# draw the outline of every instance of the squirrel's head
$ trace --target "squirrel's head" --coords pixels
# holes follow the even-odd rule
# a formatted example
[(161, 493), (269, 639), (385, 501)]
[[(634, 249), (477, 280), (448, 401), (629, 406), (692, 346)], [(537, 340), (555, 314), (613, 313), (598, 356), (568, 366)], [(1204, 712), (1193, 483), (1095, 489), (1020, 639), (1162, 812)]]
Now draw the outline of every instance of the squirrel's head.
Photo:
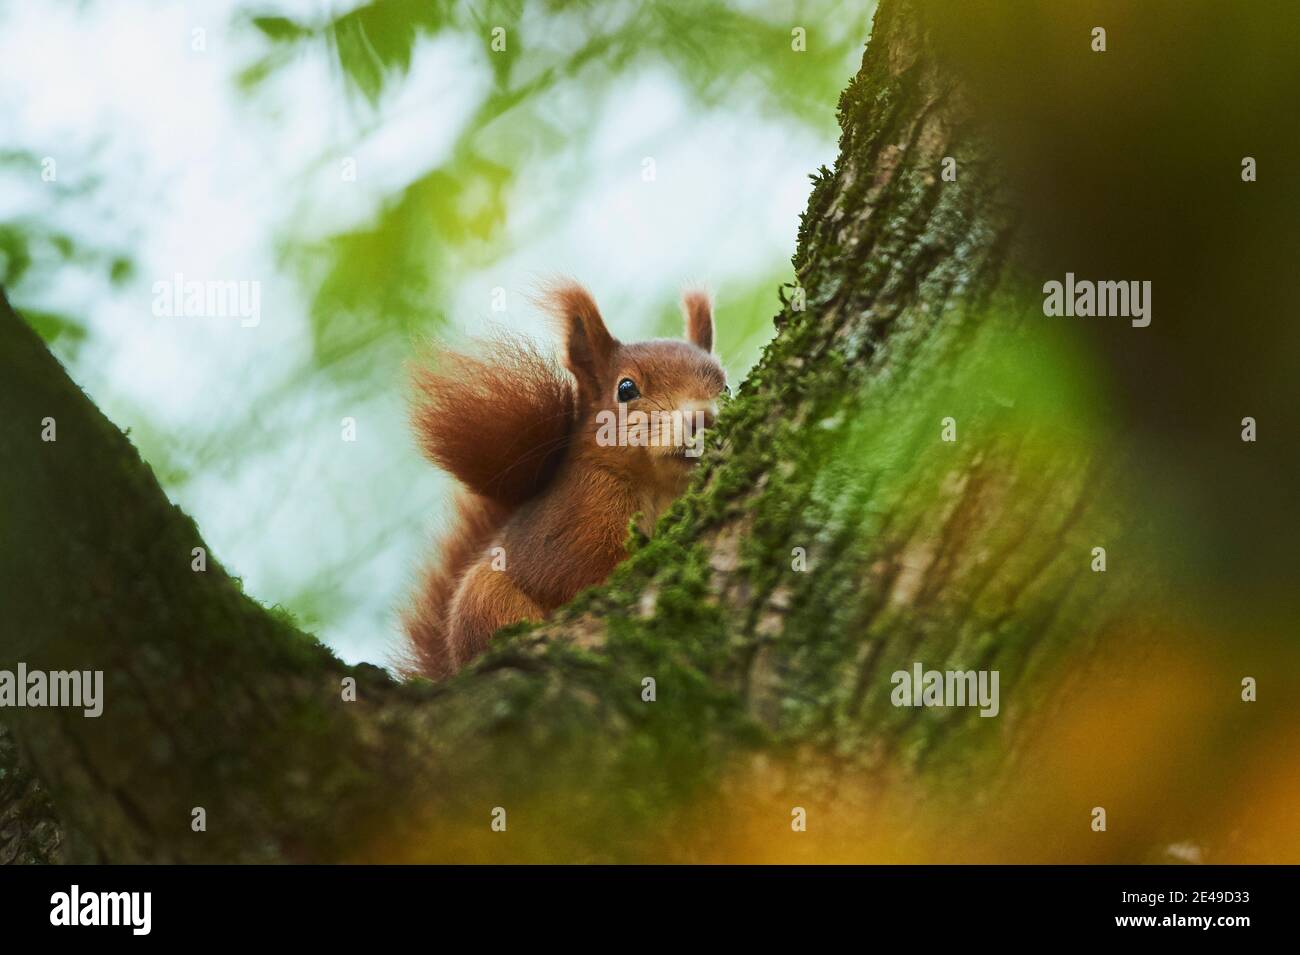
[(703, 448), (701, 431), (714, 425), (719, 399), (727, 388), (726, 374), (712, 352), (713, 334), (712, 305), (706, 293), (691, 290), (682, 298), (686, 323), (684, 339), (660, 339), (623, 345), (609, 333), (592, 297), (578, 285), (565, 285), (550, 291), (550, 302), (563, 327), (566, 365), (577, 382), (578, 408), (583, 428), (599, 446), (629, 448), (629, 456), (645, 452), (656, 466), (675, 468), (697, 460)]

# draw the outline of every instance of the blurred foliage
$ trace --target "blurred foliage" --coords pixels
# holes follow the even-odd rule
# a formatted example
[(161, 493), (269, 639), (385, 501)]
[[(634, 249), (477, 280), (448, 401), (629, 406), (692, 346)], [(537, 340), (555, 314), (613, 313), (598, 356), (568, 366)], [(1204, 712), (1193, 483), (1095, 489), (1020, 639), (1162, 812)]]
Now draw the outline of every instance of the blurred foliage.
[[(0, 284), (15, 302), (23, 304), (32, 292), (52, 283), (61, 270), (71, 266), (100, 273), (112, 286), (120, 286), (132, 277), (134, 265), (128, 254), (119, 249), (110, 249), (60, 227), (50, 215), (26, 213), (0, 217)], [(48, 344), (58, 344), (64, 356), (74, 355), (87, 336), (84, 318), (29, 306), (23, 310), (29, 322)], [(42, 158), (23, 150), (0, 150), (0, 176), (41, 178)], [(92, 192), (99, 186), (98, 180), (91, 177), (76, 187), (56, 180), (42, 182), (48, 191), (43, 198), (53, 197), (52, 206)]]
[[(870, 4), (847, 17), (841, 3), (811, 2), (773, 12), (728, 2), (499, 2), (460, 4), (422, 0), (377, 0), (337, 15), (310, 22), (268, 12), (248, 13), (245, 23), (265, 38), (265, 50), (238, 74), (239, 86), (251, 95), (302, 52), (326, 48), (342, 89), (367, 110), (379, 110), (383, 96), (409, 75), (417, 42), (453, 35), (475, 44), (492, 80), (461, 131), (449, 160), (425, 172), (383, 204), (372, 223), (318, 240), (286, 235), (282, 252), (312, 292), (313, 343), (318, 364), (327, 367), (388, 333), (422, 328), (440, 315), (432, 304), (449, 292), (450, 279), (507, 253), (507, 209), (523, 168), (553, 162), (560, 151), (592, 134), (601, 103), (620, 76), (648, 67), (668, 70), (703, 109), (742, 98), (748, 107), (804, 125), (833, 130), (832, 108), (868, 31)], [(544, 229), (574, 199), (568, 189), (552, 196), (529, 196), (529, 221)], [(761, 308), (742, 334), (752, 355), (754, 335), (770, 336), (770, 285)], [(789, 57), (792, 23), (802, 25), (818, 52), (813, 56)], [(577, 92), (578, 110), (557, 108), (557, 99)], [(510, 237), (520, 243), (544, 240), (545, 235), (516, 232)], [(493, 30), (504, 28), (504, 49), (493, 50)]]
[[(1075, 5), (1039, 0), (1018, 5), (1014, 17), (996, 5), (968, 5), (958, 18), (934, 3), (928, 24), (998, 152), (997, 165), (1016, 186), (1024, 216), (1026, 268), (1037, 276), (1149, 280), (1154, 300), (1152, 325), (1133, 334), (1102, 322), (1064, 322), (1060, 334), (1092, 353), (1117, 417), (1127, 422), (1146, 452), (1142, 470), (1146, 512), (1177, 515), (1182, 531), (1164, 557), (1197, 583), (1203, 617), (1228, 630), (1257, 615), (1262, 627), (1294, 629), (1300, 610), (1294, 555), (1300, 512), (1293, 476), (1300, 467), (1300, 404), (1293, 399), (1300, 370), (1300, 326), (1289, 318), (1300, 295), (1299, 181), (1289, 169), (1300, 143), (1294, 104), (1300, 85), (1300, 19), (1291, 0), (1259, 0), (1232, 17), (1211, 0), (1155, 0), (1139, 4), (1110, 0)], [(1238, 438), (1247, 414), (1274, 436), (1247, 443)], [(1089, 40), (1098, 24), (1107, 29), (1107, 52), (1093, 53)], [(1259, 164), (1257, 181), (1243, 181), (1242, 162), (1248, 156)], [(1276, 613), (1279, 598), (1287, 601), (1286, 617)]]

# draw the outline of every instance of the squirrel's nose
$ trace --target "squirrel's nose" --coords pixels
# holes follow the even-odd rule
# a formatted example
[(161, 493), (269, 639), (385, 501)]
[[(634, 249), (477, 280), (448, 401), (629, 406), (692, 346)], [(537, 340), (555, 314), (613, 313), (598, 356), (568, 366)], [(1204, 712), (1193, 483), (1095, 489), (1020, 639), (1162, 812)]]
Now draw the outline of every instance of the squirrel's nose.
[(705, 429), (713, 427), (717, 414), (717, 403), (712, 401), (695, 401), (686, 403), (684, 407), (692, 427), (698, 425)]

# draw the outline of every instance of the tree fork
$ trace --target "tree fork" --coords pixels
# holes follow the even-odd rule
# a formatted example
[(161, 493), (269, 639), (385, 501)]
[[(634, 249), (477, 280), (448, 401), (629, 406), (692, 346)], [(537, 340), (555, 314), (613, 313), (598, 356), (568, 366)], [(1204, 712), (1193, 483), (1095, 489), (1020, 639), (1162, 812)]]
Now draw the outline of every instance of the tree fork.
[[(989, 789), (1014, 758), (1018, 728), (1052, 699), (1059, 657), (1124, 622), (1136, 574), (1122, 586), (1087, 566), (1092, 541), (1119, 542), (1131, 524), (1111, 494), (1119, 464), (1102, 438), (1057, 435), (1055, 411), (1085, 407), (1080, 388), (1035, 401), (1017, 357), (1033, 336), (1013, 258), (1019, 217), (954, 77), (942, 65), (916, 2), (882, 0), (861, 69), (840, 100), (842, 136), (836, 168), (818, 175), (793, 258), (805, 308), (792, 297), (777, 318), (778, 334), (728, 409), (693, 487), (603, 587), (586, 593), (545, 625), (506, 631), (481, 662), (445, 685), (398, 684), (374, 666), (346, 667), (281, 613), (255, 604), (214, 558), (202, 573), (191, 570), (191, 549), (205, 546), (192, 520), (168, 502), (149, 468), (6, 304), (0, 305), (0, 361), (6, 377), (1, 420), (5, 608), (0, 665), (105, 671), (104, 716), (14, 709), (3, 716), (24, 759), (0, 736), (1, 794), (22, 793), (21, 826), (0, 836), (9, 858), (115, 861), (628, 860), (746, 855), (701, 822), (720, 804), (749, 812), (801, 792), (827, 813), (867, 807), (889, 781), (942, 768)], [(916, 661), (998, 669), (1008, 693), (999, 720), (891, 706), (889, 673)], [(507, 837), (488, 828), (495, 807), (507, 809)], [(940, 178), (944, 157), (956, 159), (958, 182)], [(42, 442), (40, 421), (57, 421), (57, 441)], [(344, 678), (357, 679), (357, 702), (343, 702)], [(207, 831), (192, 830), (194, 809), (205, 809)], [(646, 677), (657, 685), (655, 703), (641, 699)]]

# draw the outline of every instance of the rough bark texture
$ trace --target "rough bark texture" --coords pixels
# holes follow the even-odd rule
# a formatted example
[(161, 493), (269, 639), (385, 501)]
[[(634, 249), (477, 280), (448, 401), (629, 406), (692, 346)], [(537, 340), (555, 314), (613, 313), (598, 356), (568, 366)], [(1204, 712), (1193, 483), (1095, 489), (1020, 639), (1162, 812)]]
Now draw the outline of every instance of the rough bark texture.
[(63, 831), (39, 782), (20, 764), (15, 744), (6, 728), (0, 725), (0, 864), (23, 863), (54, 863), (62, 860)]
[[(1012, 264), (1018, 218), (955, 80), (940, 67), (912, 4), (884, 0), (860, 72), (841, 98), (843, 135), (837, 167), (818, 176), (794, 256), (800, 288), (788, 289), (775, 340), (720, 422), (719, 440), (692, 489), (604, 588), (586, 594), (546, 626), (499, 635), (485, 661), (446, 685), (398, 684), (374, 667), (347, 668), (285, 618), (252, 602), (216, 560), (193, 573), (190, 552), (203, 543), (192, 521), (171, 504), (125, 437), (96, 410), (7, 304), (0, 311), (4, 627), (0, 665), (104, 670), (107, 702), (98, 720), (59, 710), (8, 710), (0, 747), (0, 859), (16, 860), (189, 861), (514, 859), (588, 860), (754, 858), (749, 820), (783, 805), (770, 830), (788, 836), (791, 805), (869, 826), (886, 794), (928, 774), (984, 803), (1015, 770), (1024, 722), (1054, 699), (1060, 659), (1128, 621), (1128, 590), (1143, 582), (1089, 572), (1091, 546), (1119, 547), (1131, 524), (1110, 489), (1119, 461), (1092, 429), (1077, 380), (1034, 386), (1067, 366), (1026, 329), (1023, 289)], [(1003, 688), (1000, 717), (891, 707), (889, 673), (921, 660), (928, 666), (999, 669)], [(488, 828), (494, 806), (508, 810), (507, 834)], [(342, 702), (341, 680), (358, 679), (358, 702)], [(833, 857), (878, 857), (866, 841)], [(940, 179), (943, 157), (957, 160), (958, 181)], [(57, 442), (40, 440), (43, 418), (57, 420)], [(207, 832), (191, 831), (193, 808), (206, 809)], [(644, 678), (656, 680), (656, 702), (642, 701)], [(950, 416), (957, 440), (942, 440)]]

